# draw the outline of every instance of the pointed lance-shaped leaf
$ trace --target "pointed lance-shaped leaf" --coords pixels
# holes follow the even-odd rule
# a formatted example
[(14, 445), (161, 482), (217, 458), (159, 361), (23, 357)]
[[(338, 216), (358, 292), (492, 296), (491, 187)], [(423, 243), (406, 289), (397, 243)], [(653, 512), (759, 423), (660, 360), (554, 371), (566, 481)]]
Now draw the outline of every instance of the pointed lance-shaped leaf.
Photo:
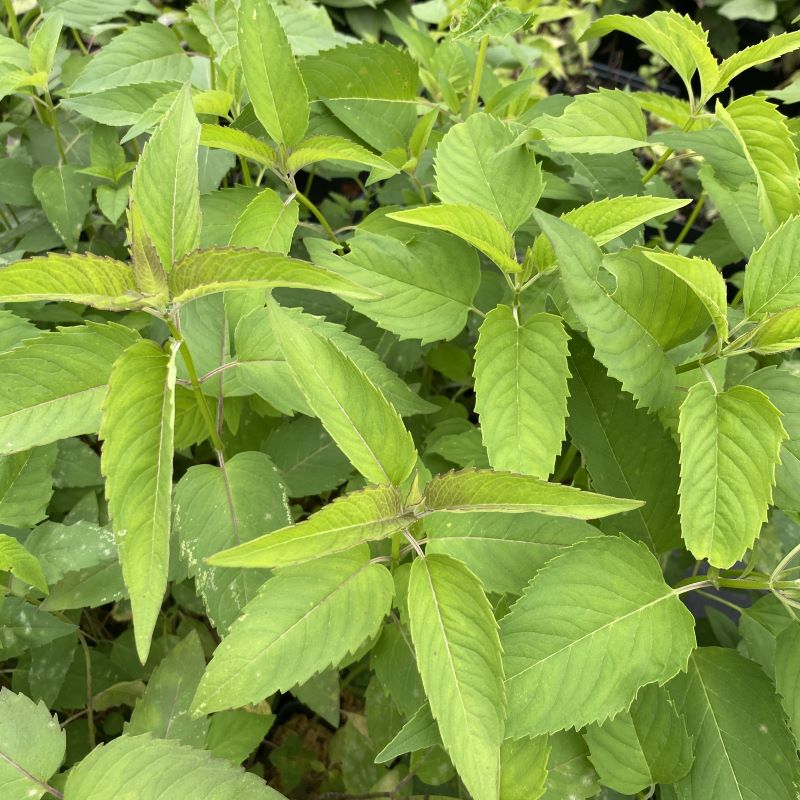
[(148, 305), (137, 290), (131, 267), (123, 262), (89, 253), (77, 254), (64, 254), (52, 253), (45, 256), (18, 261), (0, 269), (0, 302), (7, 303), (46, 301), (60, 301), (88, 305), (105, 310), (129, 310)]
[(215, 566), (261, 567), (274, 569), (300, 563), (347, 550), (365, 542), (384, 539), (409, 527), (414, 521), (413, 517), (405, 516), (402, 499), (397, 489), (392, 486), (378, 486), (341, 496), (302, 522), (271, 532), (238, 546), (220, 552), (210, 558), (209, 563)]
[(168, 301), (169, 289), (166, 275), (158, 253), (145, 229), (141, 214), (136, 203), (132, 202), (128, 211), (130, 248), (133, 276), (137, 289), (147, 297), (147, 302), (152, 305), (158, 307), (164, 306)]
[(308, 403), (339, 447), (369, 482), (400, 484), (407, 478), (416, 463), (417, 456), (411, 435), (406, 429), (398, 412), (357, 364), (332, 340), (317, 333), (313, 326), (285, 312), (272, 300), (269, 307), (273, 320), (273, 329), (284, 355)]
[(191, 88), (187, 83), (182, 89), (164, 116), (158, 128), (145, 146), (134, 174), (131, 192), (132, 202), (138, 206), (144, 228), (159, 256), (164, 270), (168, 273), (179, 259), (198, 245), (200, 228), (198, 148), (200, 127), (192, 105)]
[(505, 712), (501, 650), (496, 620), (479, 581), (462, 562), (445, 555), (430, 555), (413, 561), (408, 591), (408, 605), (412, 636), (420, 675), (444, 745), (470, 794), (476, 800), (499, 800), (500, 747), (503, 739)]
[(205, 147), (225, 150), (243, 158), (252, 160), (267, 167), (273, 167), (276, 161), (275, 153), (272, 147), (246, 131), (236, 128), (204, 123), (201, 127), (199, 143)]
[(426, 486), (423, 499), (424, 509), (429, 512), (445, 511), (463, 513), (481, 511), (489, 511), (501, 513), (516, 513), (535, 512), (578, 519), (595, 519), (632, 510), (642, 505), (641, 501), (611, 497), (584, 491), (557, 483), (550, 483), (530, 476), (504, 472), (468, 469), (435, 476)]
[(104, 441), (101, 462), (110, 514), (119, 548), (124, 580), (130, 594), (137, 651), (142, 663), (146, 662), (154, 629), (166, 589), (169, 557), (169, 538), (171, 515), (172, 471), (175, 401), (175, 344), (166, 352), (150, 341), (142, 340), (128, 348), (115, 363), (109, 382), (100, 434)]
[(787, 436), (781, 421), (781, 414), (761, 391), (749, 386), (737, 386), (719, 393), (706, 380), (692, 386), (680, 410), (679, 432), (681, 444), (680, 514), (683, 538), (688, 549), (699, 559), (707, 558), (712, 566), (729, 569), (752, 546), (767, 518), (781, 443)]
[(268, 0), (242, 0), (238, 14), (238, 40), (245, 82), (256, 116), (272, 139), (282, 145), (290, 147), (298, 143), (306, 132), (309, 120), (308, 95), (301, 75), (295, 62), (289, 42), (272, 5)]
[(693, 616), (664, 581), (659, 563), (644, 545), (622, 536), (599, 536), (574, 545), (538, 571), (525, 592), (500, 623), (509, 707), (506, 735), (512, 738), (537, 735), (602, 722), (627, 709), (642, 686), (655, 682), (663, 684), (684, 668), (695, 643)]
[(199, 687), (193, 706), (194, 713), (201, 714), (258, 702), (278, 691), (286, 691), (341, 661), (375, 635), (390, 608), (394, 589), (391, 574), (382, 564), (370, 563), (368, 547), (364, 545), (344, 553), (329, 556), (314, 563), (287, 568), (268, 581), (249, 604), (216, 650)]
[(378, 294), (330, 271), (306, 262), (276, 253), (271, 253), (254, 248), (216, 247), (191, 252), (177, 264), (169, 277), (173, 303), (182, 304), (199, 297), (235, 289), (266, 289), (278, 287), (286, 287), (327, 291), (345, 297), (374, 300)]

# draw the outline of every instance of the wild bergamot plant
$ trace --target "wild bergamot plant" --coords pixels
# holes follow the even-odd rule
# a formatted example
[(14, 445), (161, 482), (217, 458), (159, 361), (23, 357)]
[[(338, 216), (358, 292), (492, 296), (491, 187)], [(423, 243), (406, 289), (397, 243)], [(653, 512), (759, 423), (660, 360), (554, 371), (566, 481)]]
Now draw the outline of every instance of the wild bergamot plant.
[[(61, 1), (33, 6), (19, 19), (11, 2), (0, 54), (5, 154), (0, 163), (3, 264), (0, 274), (0, 567), (8, 573), (0, 615), (0, 795), (6, 800), (48, 796), (72, 800), (276, 797), (260, 774), (292, 797), (465, 796), (480, 800), (611, 797), (790, 800), (797, 797), (799, 720), (800, 376), (793, 353), (800, 341), (800, 190), (794, 122), (760, 95), (734, 96), (732, 79), (800, 48), (800, 33), (782, 33), (719, 61), (699, 24), (674, 12), (592, 18), (590, 8), (471, 0), (451, 13), (431, 6), (332, 13), (353, 29), (335, 28), (323, 6), (262, 0), (204, 0), (155, 20), (149, 2), (86, 4)], [(547, 96), (547, 80), (564, 72), (553, 30), (578, 43), (575, 53), (609, 32), (631, 36), (683, 84), (683, 96), (613, 89)], [(297, 734), (274, 734), (268, 759), (254, 755), (290, 694), (337, 732), (328, 752), (310, 755)], [(684, 603), (689, 594), (712, 602), (698, 619)]]

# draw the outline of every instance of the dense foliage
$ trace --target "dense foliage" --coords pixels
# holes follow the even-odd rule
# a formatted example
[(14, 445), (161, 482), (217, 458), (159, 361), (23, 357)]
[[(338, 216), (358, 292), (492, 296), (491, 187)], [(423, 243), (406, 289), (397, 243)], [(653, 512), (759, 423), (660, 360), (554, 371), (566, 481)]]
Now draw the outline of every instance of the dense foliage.
[[(800, 82), (788, 77), (800, 33), (766, 29), (750, 44), (745, 27), (710, 40), (699, 22), (671, 10), (622, 15), (608, 5), (528, 0), (364, 4), (359, 0), (199, 0), (184, 10), (157, 8), (147, 0), (4, 0), (6, 32), (0, 38), (0, 544), (0, 797), (155, 800), (438, 796), (496, 800), (641, 797), (669, 800), (793, 800), (800, 780), (800, 578), (800, 238), (799, 127), (780, 104), (800, 99)], [(790, 22), (789, 3), (729, 0), (706, 7), (702, 19)], [(608, 48), (639, 64), (632, 73), (600, 68)]]

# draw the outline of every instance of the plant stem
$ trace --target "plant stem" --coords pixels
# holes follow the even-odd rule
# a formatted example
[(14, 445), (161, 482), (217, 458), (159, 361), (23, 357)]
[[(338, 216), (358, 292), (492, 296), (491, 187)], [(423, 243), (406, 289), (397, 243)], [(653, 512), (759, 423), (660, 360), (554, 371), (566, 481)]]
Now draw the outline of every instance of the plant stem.
[(558, 483), (562, 482), (578, 453), (578, 451), (574, 444), (570, 443), (569, 447), (561, 460), (557, 469), (553, 477), (553, 482)]
[(646, 185), (653, 176), (657, 174), (674, 152), (673, 148), (668, 148), (657, 161), (656, 161), (642, 178), (642, 184)]
[(192, 388), (202, 416), (206, 424), (209, 433), (209, 437), (215, 449), (219, 453), (223, 452), (223, 444), (217, 431), (216, 425), (212, 417), (201, 388), (200, 382), (197, 373), (188, 345), (173, 320), (167, 319), (166, 321), (172, 337), (179, 346), (191, 382)]
[(16, 14), (14, 10), (12, 0), (4, 0), (4, 3), (8, 20), (8, 25), (13, 37), (18, 43), (22, 43), (22, 38)]
[(467, 112), (467, 116), (471, 115), (476, 109), (481, 87), (483, 73), (489, 41), (489, 35), (485, 34), (480, 40), (476, 63), (468, 100)]
[(293, 185), (292, 188), (298, 200), (318, 221), (327, 235), (337, 246), (341, 247), (341, 244), (332, 228), (322, 213), (312, 201), (297, 189), (296, 185)]
[(84, 56), (88, 56), (89, 52), (84, 43), (78, 31), (74, 28), (70, 28), (71, 34), (79, 49)]
[(685, 239), (698, 217), (700, 212), (704, 206), (706, 201), (706, 194), (702, 193), (696, 203), (692, 211), (686, 221), (682, 229), (671, 247), (670, 252), (675, 252), (678, 247)]
[(93, 698), (93, 682), (92, 677), (91, 654), (85, 637), (80, 628), (76, 628), (76, 632), (83, 652), (85, 663), (87, 690), (87, 724), (90, 749), (94, 749), (96, 743), (95, 738)]
[(65, 150), (60, 133), (56, 112), (49, 89), (45, 88), (44, 95), (48, 108), (51, 121), (51, 125), (56, 141), (57, 148), (62, 162), (66, 164), (67, 159)]

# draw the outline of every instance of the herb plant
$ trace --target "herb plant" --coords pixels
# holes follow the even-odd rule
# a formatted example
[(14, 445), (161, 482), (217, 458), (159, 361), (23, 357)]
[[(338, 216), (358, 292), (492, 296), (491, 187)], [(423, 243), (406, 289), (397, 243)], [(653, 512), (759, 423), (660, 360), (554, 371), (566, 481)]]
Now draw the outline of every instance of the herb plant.
[[(226, 798), (471, 797), (477, 800), (655, 797), (671, 800), (796, 799), (800, 726), (800, 369), (800, 189), (795, 122), (760, 94), (734, 96), (731, 80), (800, 48), (800, 33), (785, 32), (719, 60), (699, 23), (670, 10), (637, 17), (531, 2), (404, 5), (208, 0), (159, 16), (146, 0), (49, 1), (18, 15), (10, 1), (0, 51), (3, 156), (0, 160), (0, 566), (5, 578), (0, 599), (0, 797), (78, 800)], [(564, 62), (607, 34), (631, 37), (681, 81), (683, 96), (613, 87), (571, 95), (547, 91), (565, 77)]]

